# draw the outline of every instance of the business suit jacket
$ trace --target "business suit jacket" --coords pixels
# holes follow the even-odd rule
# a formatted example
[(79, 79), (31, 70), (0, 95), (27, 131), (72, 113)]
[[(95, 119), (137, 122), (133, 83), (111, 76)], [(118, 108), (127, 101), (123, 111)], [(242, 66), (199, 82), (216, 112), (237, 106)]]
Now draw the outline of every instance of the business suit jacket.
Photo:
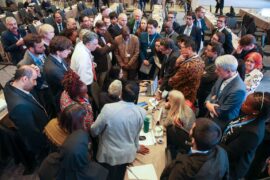
[(214, 85), (209, 95), (206, 100), (207, 101), (213, 102), (219, 105), (219, 107), (216, 107), (216, 112), (218, 113), (218, 117), (214, 117), (214, 121), (219, 124), (222, 129), (232, 120), (238, 117), (241, 106), (246, 96), (246, 86), (238, 74), (229, 84), (228, 83), (219, 95), (219, 90), (221, 85), (223, 81), (223, 79), (219, 78)]
[(52, 26), (53, 26), (55, 31), (55, 35), (59, 35), (66, 27), (66, 24), (63, 20), (62, 22), (63, 30), (60, 32), (59, 33), (58, 27), (56, 23), (57, 22), (53, 22)]
[(65, 69), (61, 63), (59, 63), (57, 59), (56, 59), (51, 55), (49, 55), (46, 60), (44, 66), (44, 72), (46, 80), (48, 84), (51, 89), (55, 105), (56, 111), (59, 112), (60, 110), (60, 97), (63, 90), (62, 81), (65, 73), (70, 69), (66, 62), (63, 59), (63, 63), (64, 63), (67, 70)]
[(178, 33), (179, 35), (180, 33), (180, 24), (175, 21), (173, 23), (173, 27), (174, 31)]
[(162, 38), (168, 38), (172, 39), (175, 43), (177, 46), (177, 39), (179, 35), (178, 33), (174, 31), (172, 34), (166, 34), (165, 30), (164, 32), (161, 32), (160, 34)]
[(19, 39), (24, 37), (26, 34), (25, 30), (19, 29), (18, 30), (19, 36), (16, 37), (11, 31), (7, 30), (2, 33), (1, 37), (1, 41), (5, 52), (6, 52), (10, 53), (12, 61), (13, 64), (16, 65), (22, 59), (24, 55), (25, 49), (23, 49), (23, 46), (17, 46), (16, 43)]
[(108, 71), (108, 61), (107, 57), (108, 53), (112, 52), (115, 48), (115, 43), (113, 39), (110, 34), (106, 31), (103, 36), (106, 42), (107, 43), (111, 43), (111, 45), (110, 47), (104, 43), (102, 39), (101, 40), (101, 35), (97, 35), (99, 36), (98, 41), (99, 46), (101, 46), (102, 47), (97, 47), (95, 51), (93, 51), (92, 55), (94, 56), (94, 60), (97, 65), (96, 69), (96, 73), (104, 72)]
[(4, 92), (10, 119), (13, 121), (17, 128), (17, 130), (23, 141), (28, 151), (32, 153), (37, 154), (41, 151), (46, 144), (46, 139), (43, 133), (43, 130), (49, 119), (45, 110), (42, 106), (29, 95), (11, 85), (11, 80), (5, 85)]
[[(196, 50), (197, 52), (199, 51), (202, 38), (201, 32), (200, 28), (196, 27), (193, 23), (192, 29), (190, 35), (190, 36), (195, 42), (196, 46)], [(179, 31), (181, 32), (178, 34), (184, 34), (184, 32), (186, 28), (187, 25), (181, 25)]]
[[(223, 47), (226, 55), (227, 54), (231, 54), (233, 52), (234, 48), (232, 42), (232, 36), (231, 32), (230, 32), (225, 28), (221, 31), (225, 36), (225, 41), (223, 45)], [(219, 29), (215, 29), (213, 33), (213, 34), (219, 31), (217, 30)]]
[(176, 61), (180, 54), (178, 49), (176, 49), (171, 52), (167, 59), (166, 55), (163, 59), (163, 61), (160, 72), (160, 77), (162, 80), (162, 82), (160, 88), (159, 88), (161, 91), (166, 90), (168, 91), (172, 89), (171, 85), (170, 87), (168, 83), (168, 82), (171, 76), (172, 77), (174, 75), (176, 67), (175, 66)]
[[(130, 39), (128, 43), (127, 48), (124, 47), (126, 47), (125, 42), (123, 39), (122, 35), (117, 36), (115, 39), (116, 48), (114, 52), (119, 65), (122, 66), (125, 64), (128, 64), (128, 69), (137, 69), (138, 65), (139, 49), (139, 41), (137, 36), (131, 34), (130, 37)], [(127, 57), (126, 54), (127, 52), (130, 56), (131, 57)]]
[[(204, 19), (200, 19), (201, 24), (201, 28), (199, 29), (201, 29), (202, 37), (202, 41), (204, 41), (204, 36), (205, 30), (209, 29), (207, 27)], [(198, 21), (200, 20), (196, 19), (195, 18), (194, 25), (198, 27), (198, 23), (200, 23)]]

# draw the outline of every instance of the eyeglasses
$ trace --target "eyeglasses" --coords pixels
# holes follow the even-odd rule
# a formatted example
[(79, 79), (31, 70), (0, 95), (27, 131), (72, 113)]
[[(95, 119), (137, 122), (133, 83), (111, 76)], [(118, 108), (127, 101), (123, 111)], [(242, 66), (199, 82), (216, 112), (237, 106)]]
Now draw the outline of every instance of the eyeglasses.
[(168, 16), (168, 19), (173, 19), (175, 17), (171, 16)]

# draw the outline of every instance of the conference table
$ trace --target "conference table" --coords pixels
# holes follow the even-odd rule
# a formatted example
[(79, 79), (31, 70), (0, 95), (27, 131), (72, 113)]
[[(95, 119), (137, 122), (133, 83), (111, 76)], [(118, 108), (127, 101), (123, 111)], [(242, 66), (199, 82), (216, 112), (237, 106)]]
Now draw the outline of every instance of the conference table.
[(270, 17), (265, 17), (259, 14), (255, 11), (251, 9), (240, 9), (239, 11), (239, 15), (243, 17), (243, 16), (247, 14), (248, 15), (251, 17), (253, 17), (256, 25), (258, 27), (265, 30), (269, 30), (270, 28)]
[[(217, 20), (217, 19), (214, 14), (208, 11), (206, 11), (205, 16), (205, 20), (206, 24), (210, 31), (211, 29), (211, 31), (214, 30), (216, 28)], [(238, 45), (239, 37), (231, 31), (232, 37), (232, 43), (234, 48), (236, 49)], [(227, 28), (229, 31), (231, 30)]]
[[(156, 125), (156, 121), (159, 117), (160, 115), (160, 111), (163, 111), (164, 102), (161, 101), (154, 110), (149, 110), (147, 111), (147, 115), (151, 115), (152, 117), (152, 122), (150, 126), (151, 127), (152, 127), (152, 133), (150, 128), (149, 134), (150, 132), (152, 136), (156, 141), (157, 142), (153, 145), (147, 145), (146, 147), (150, 148), (149, 149), (149, 154), (144, 155), (140, 154), (137, 153), (136, 158), (133, 163), (128, 167), (132, 168), (134, 166), (141, 166), (149, 164), (152, 164), (154, 168), (157, 178), (158, 179), (160, 179), (161, 174), (163, 170), (165, 167), (167, 160), (165, 151), (167, 143), (166, 140), (166, 135), (164, 131), (163, 133), (163, 137), (161, 138), (163, 141), (162, 143), (158, 143), (159, 138), (155, 138), (154, 131)], [(153, 97), (145, 95), (144, 93), (140, 93), (138, 103), (143, 102), (144, 102), (148, 103), (148, 107), (149, 107), (149, 101), (152, 97), (153, 100)], [(164, 118), (164, 113), (161, 112), (161, 119), (160, 118), (161, 125)], [(125, 176), (125, 180), (131, 179), (135, 179), (133, 178), (129, 178), (128, 176), (128, 169)], [(140, 135), (144, 134), (142, 129), (142, 131)], [(140, 177), (140, 174), (137, 174), (137, 177)], [(142, 144), (141, 141), (139, 141), (139, 144)], [(155, 180), (154, 178), (150, 180)], [(149, 173), (151, 172), (147, 172), (145, 173)]]

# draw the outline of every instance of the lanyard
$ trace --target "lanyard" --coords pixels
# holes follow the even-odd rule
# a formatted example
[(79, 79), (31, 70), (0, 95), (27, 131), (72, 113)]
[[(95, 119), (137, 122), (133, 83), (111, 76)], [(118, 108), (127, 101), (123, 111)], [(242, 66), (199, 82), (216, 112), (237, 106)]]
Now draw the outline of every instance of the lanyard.
[(230, 123), (229, 124), (225, 130), (224, 133), (225, 136), (229, 130), (232, 132), (232, 129), (235, 127), (242, 127), (242, 126), (247, 124), (255, 120), (257, 118), (250, 119), (247, 121), (242, 122), (240, 121), (244, 118), (239, 118), (239, 120), (235, 121), (234, 121)]
[[(157, 35), (157, 34), (156, 32), (151, 42), (150, 42), (149, 34), (148, 34), (148, 47), (150, 47), (153, 43)], [(149, 43), (150, 42), (150, 43)]]

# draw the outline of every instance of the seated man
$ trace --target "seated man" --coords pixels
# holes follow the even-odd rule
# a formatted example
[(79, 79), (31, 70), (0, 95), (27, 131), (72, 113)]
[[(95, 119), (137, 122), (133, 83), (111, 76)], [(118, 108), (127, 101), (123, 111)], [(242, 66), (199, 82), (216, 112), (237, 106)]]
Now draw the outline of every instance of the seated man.
[(191, 140), (191, 150), (190, 154), (179, 154), (176, 159), (164, 169), (160, 179), (162, 180), (189, 179), (229, 179), (229, 164), (227, 154), (225, 150), (217, 145), (219, 143), (222, 133), (218, 125), (209, 119), (205, 118), (200, 118), (195, 121), (190, 132)]
[(129, 83), (124, 86), (122, 93), (122, 97), (123, 101), (121, 101), (114, 103), (106, 104), (101, 111), (95, 122), (91, 127), (91, 133), (93, 137), (99, 136), (99, 143), (97, 155), (97, 161), (102, 164), (105, 168), (109, 170), (109, 175), (110, 179), (124, 179), (126, 168), (129, 163), (133, 162), (136, 156), (136, 151), (143, 154), (148, 153), (149, 150), (145, 147), (139, 144), (139, 134), (143, 124), (144, 119), (146, 114), (144, 109), (134, 104), (138, 97), (139, 91), (139, 86), (135, 83)]
[(218, 125), (220, 125), (221, 129), (225, 128), (228, 123), (235, 118), (238, 117), (241, 106), (246, 96), (246, 87), (244, 83), (240, 77), (237, 71), (238, 63), (235, 57), (231, 55), (224, 55), (218, 57), (215, 62), (216, 68), (216, 72), (218, 76), (218, 79), (214, 85), (212, 89), (205, 102), (206, 107), (210, 113), (211, 116)]

